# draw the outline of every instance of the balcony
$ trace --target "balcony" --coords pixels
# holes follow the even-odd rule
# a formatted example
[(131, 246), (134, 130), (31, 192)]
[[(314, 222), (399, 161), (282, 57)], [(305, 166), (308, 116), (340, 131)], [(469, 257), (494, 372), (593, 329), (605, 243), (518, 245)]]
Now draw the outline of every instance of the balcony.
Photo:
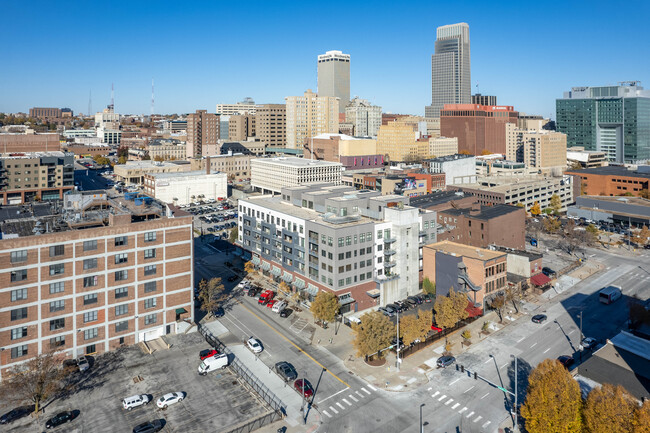
[(422, 237), (428, 234), (427, 233), (427, 232), (423, 230), (420, 230), (419, 232), (419, 236)]
[(386, 261), (385, 263), (384, 261), (384, 268), (391, 268), (397, 265), (396, 264), (395, 262)]
[(384, 256), (391, 256), (397, 253), (396, 252), (396, 251), (392, 249), (385, 249), (384, 252)]
[(396, 238), (384, 238), (384, 243), (392, 243), (396, 242)]
[(394, 280), (399, 278), (399, 274), (393, 273), (388, 273), (385, 275), (377, 276), (374, 278), (375, 282), (379, 283), (383, 283)]

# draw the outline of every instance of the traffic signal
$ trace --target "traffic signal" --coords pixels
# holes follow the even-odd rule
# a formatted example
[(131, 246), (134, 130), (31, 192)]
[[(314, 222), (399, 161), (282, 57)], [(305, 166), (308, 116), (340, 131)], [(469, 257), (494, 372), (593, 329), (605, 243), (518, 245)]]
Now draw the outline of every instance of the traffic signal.
[(459, 365), (457, 364), (455, 366), (457, 372), (459, 369)]
[(474, 379), (477, 380), (478, 376), (477, 377), (477, 372), (474, 372)]
[(464, 370), (464, 365), (461, 365), (460, 368), (461, 373), (464, 373), (465, 369)]

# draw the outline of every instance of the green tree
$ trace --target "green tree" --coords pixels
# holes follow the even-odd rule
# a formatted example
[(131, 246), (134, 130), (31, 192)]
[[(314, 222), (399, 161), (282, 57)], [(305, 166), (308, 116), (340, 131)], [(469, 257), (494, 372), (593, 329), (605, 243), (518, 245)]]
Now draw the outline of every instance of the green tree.
[(616, 386), (604, 383), (602, 387), (597, 387), (591, 390), (587, 398), (583, 413), (585, 425), (589, 433), (627, 433), (632, 431), (632, 427), (635, 409), (638, 406), (635, 399), (620, 385)]
[(127, 160), (127, 157), (125, 156), (119, 156), (118, 159), (117, 164), (121, 165), (126, 164)]
[(554, 194), (551, 196), (550, 203), (550, 208), (556, 213), (560, 211), (562, 206), (560, 195)]
[(530, 212), (532, 216), (536, 216), (540, 215), (541, 211), (540, 205), (538, 201), (535, 201), (533, 205), (530, 209)]
[(362, 324), (353, 323), (351, 326), (354, 336), (352, 343), (356, 350), (357, 356), (362, 357), (374, 354), (390, 345), (391, 341), (395, 336), (395, 326), (388, 317), (376, 311), (364, 314), (360, 319)]
[(525, 421), (526, 430), (530, 433), (578, 433), (582, 431), (582, 400), (579, 386), (568, 371), (557, 360), (545, 359), (530, 373), (526, 399), (521, 408), (521, 414)]
[(233, 244), (235, 244), (238, 239), (238, 227), (236, 226), (230, 231), (229, 236), (229, 242)]
[(435, 320), (438, 326), (442, 328), (450, 328), (456, 325), (459, 321), (468, 317), (468, 314), (466, 310), (468, 303), (467, 296), (463, 293), (455, 292), (453, 288), (451, 288), (447, 296), (437, 296), (434, 308), (436, 312)]
[(431, 281), (427, 276), (423, 280), (422, 286), (424, 293), (435, 295), (436, 291), (436, 287), (435, 283)]
[(97, 164), (102, 165), (110, 165), (110, 160), (106, 157), (99, 155), (97, 155), (93, 157), (93, 159)]
[(201, 302), (201, 310), (208, 313), (216, 310), (225, 298), (225, 288), (222, 282), (221, 278), (212, 278), (208, 281), (204, 283), (203, 279), (199, 285), (199, 291), (198, 296)]
[(320, 320), (324, 322), (333, 322), (336, 318), (339, 312), (339, 305), (338, 298), (334, 293), (323, 291), (319, 291), (311, 305), (310, 310), (316, 320)]

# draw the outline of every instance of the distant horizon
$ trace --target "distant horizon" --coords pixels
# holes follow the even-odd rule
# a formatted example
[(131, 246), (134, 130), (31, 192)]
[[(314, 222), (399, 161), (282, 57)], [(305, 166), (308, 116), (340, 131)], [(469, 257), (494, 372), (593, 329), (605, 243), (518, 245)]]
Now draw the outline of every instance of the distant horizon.
[[(71, 108), (75, 113), (94, 114), (110, 104), (111, 84), (115, 86), (115, 112), (148, 116), (151, 111), (151, 79), (155, 80), (155, 115), (187, 114), (202, 108), (213, 113), (217, 104), (233, 104), (249, 96), (258, 103), (285, 103), (284, 97), (302, 95), (307, 88), (316, 91), (317, 56), (333, 49), (351, 55), (350, 93), (381, 107), (384, 113), (424, 115), (424, 106), (431, 104), (431, 63), (437, 27), (462, 22), (469, 23), (472, 94), (497, 95), (497, 104), (513, 106), (516, 111), (555, 119), (555, 101), (573, 87), (614, 85), (621, 81), (644, 81), (650, 69), (650, 58), (638, 49), (650, 45), (650, 32), (644, 31), (650, 5), (635, 1), (630, 8), (612, 8), (604, 1), (549, 4), (543, 9), (510, 1), (494, 5), (475, 1), (435, 4), (417, 1), (413, 8), (396, 10), (381, 2), (371, 9), (366, 4), (337, 2), (328, 5), (329, 9), (342, 12), (326, 25), (296, 26), (323, 14), (322, 5), (289, 3), (211, 4), (179, 9), (169, 1), (151, 6), (117, 2), (86, 9), (69, 2), (52, 9), (48, 2), (36, 1), (27, 6), (15, 3), (5, 5), (6, 16), (12, 17), (0, 31), (5, 43), (0, 53), (6, 66), (0, 75), (0, 113), (28, 112), (31, 107)], [(92, 113), (88, 113), (89, 94), (92, 93)], [(48, 45), (56, 36), (58, 42), (54, 49)], [(68, 23), (75, 33), (66, 34)]]

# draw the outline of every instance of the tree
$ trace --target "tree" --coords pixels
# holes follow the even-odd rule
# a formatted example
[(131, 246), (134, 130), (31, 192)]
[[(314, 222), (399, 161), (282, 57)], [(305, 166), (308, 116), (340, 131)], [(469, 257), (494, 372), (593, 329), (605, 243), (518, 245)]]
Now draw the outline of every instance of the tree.
[(487, 155), (491, 155), (492, 153), (492, 152), (486, 149), (484, 149), (481, 151), (481, 155), (485, 156)]
[(244, 269), (247, 275), (251, 277), (257, 274), (257, 271), (253, 262), (251, 261), (247, 261), (244, 266)]
[(650, 199), (650, 191), (647, 189), (643, 189), (639, 191), (639, 197), (646, 199)]
[(641, 245), (646, 245), (648, 242), (649, 237), (650, 239), (650, 231), (647, 227), (646, 225), (643, 225), (640, 231), (636, 233), (635, 232), (634, 241), (635, 242)]
[(279, 291), (285, 294), (290, 294), (291, 292), (291, 290), (288, 284), (284, 281), (282, 281), (279, 285)]
[(497, 313), (501, 323), (503, 319), (502, 315), (502, 311), (506, 304), (506, 299), (504, 295), (500, 294), (499, 294), (492, 299), (490, 303), (490, 307), (496, 310)]
[(561, 209), (562, 205), (560, 196), (556, 194), (551, 195), (550, 203), (550, 207), (554, 212), (558, 213)]
[(577, 433), (582, 431), (582, 420), (581, 416), (582, 402), (579, 386), (565, 367), (556, 360), (546, 358), (530, 373), (526, 399), (521, 408), (521, 414), (526, 423), (526, 430), (530, 433)]
[(225, 295), (225, 288), (222, 282), (221, 278), (213, 278), (203, 284), (204, 280), (199, 283), (199, 291), (198, 296), (201, 302), (201, 310), (208, 313), (216, 310), (224, 299)]
[(41, 408), (41, 404), (64, 389), (64, 378), (68, 373), (62, 366), (62, 362), (65, 357), (62, 353), (55, 351), (50, 351), (36, 356), (21, 364), (12, 368), (2, 382), (2, 398), (22, 403), (29, 402), (34, 403), (34, 410), (37, 415)]
[(236, 226), (230, 231), (229, 236), (229, 242), (233, 244), (235, 244), (238, 239), (238, 227)]
[(467, 150), (462, 150), (458, 152), (459, 154), (464, 155), (471, 155), (471, 153)]
[(436, 287), (435, 283), (431, 281), (428, 277), (424, 277), (422, 286), (424, 293), (435, 295), (436, 291)]
[(464, 310), (467, 308), (468, 302), (467, 296), (463, 293), (456, 293), (452, 287), (447, 296), (437, 296), (434, 308), (436, 312), (435, 320), (438, 326), (442, 328), (450, 328), (456, 325), (459, 321), (468, 317), (468, 313)]
[(151, 160), (151, 156), (150, 158), (149, 152), (146, 152), (142, 158), (142, 160)]
[(550, 234), (556, 233), (561, 227), (561, 222), (558, 218), (548, 217), (543, 220), (543, 226), (545, 231)]
[(525, 207), (524, 203), (519, 202), (514, 205), (521, 208), (523, 208)]
[(646, 400), (644, 404), (636, 408), (632, 424), (633, 424), (633, 433), (650, 433), (650, 400)]
[(164, 160), (164, 158), (162, 156), (158, 155), (154, 157), (154, 161), (161, 162), (165, 161)]
[(400, 333), (400, 337), (402, 338), (405, 345), (410, 345), (419, 342), (424, 341), (431, 330), (431, 326), (433, 317), (433, 313), (429, 310), (420, 312), (419, 316), (413, 315), (406, 315), (401, 318), (399, 327)]
[(125, 156), (119, 156), (118, 159), (117, 164), (121, 165), (126, 164), (127, 160), (127, 157)]
[(514, 308), (516, 309), (517, 313), (519, 312), (518, 307), (523, 295), (520, 284), (514, 286), (510, 286), (505, 290), (504, 295), (506, 303), (511, 302)]
[(598, 239), (599, 231), (593, 224), (589, 224), (585, 229), (584, 233), (587, 235), (585, 239), (587, 245), (591, 245)]
[(580, 162), (576, 161), (573, 162), (568, 165), (569, 171), (581, 170), (583, 168)]
[(471, 343), (471, 334), (470, 330), (466, 329), (461, 335), (464, 340), (468, 343)]
[(128, 158), (128, 147), (126, 146), (119, 146), (117, 150), (117, 156), (120, 157), (124, 156), (122, 157)]
[(635, 408), (637, 405), (635, 400), (621, 385), (603, 384), (603, 387), (597, 387), (591, 390), (587, 398), (583, 413), (585, 426), (590, 433), (624, 433), (631, 432)]
[(373, 312), (364, 314), (361, 318), (361, 324), (354, 323), (351, 325), (354, 336), (352, 343), (356, 350), (357, 356), (363, 357), (372, 355), (389, 346), (392, 340), (395, 336), (395, 327), (388, 317), (374, 310)]
[(95, 155), (93, 158), (94, 161), (99, 165), (110, 165), (110, 163), (111, 161), (107, 158), (103, 156), (99, 155)]
[(540, 215), (541, 211), (540, 205), (538, 201), (535, 201), (533, 205), (530, 209), (530, 211), (531, 215), (536, 216)]
[(336, 318), (339, 312), (339, 305), (338, 298), (334, 293), (323, 291), (319, 291), (311, 305), (310, 310), (314, 317), (314, 319), (320, 320), (324, 322), (333, 322)]

